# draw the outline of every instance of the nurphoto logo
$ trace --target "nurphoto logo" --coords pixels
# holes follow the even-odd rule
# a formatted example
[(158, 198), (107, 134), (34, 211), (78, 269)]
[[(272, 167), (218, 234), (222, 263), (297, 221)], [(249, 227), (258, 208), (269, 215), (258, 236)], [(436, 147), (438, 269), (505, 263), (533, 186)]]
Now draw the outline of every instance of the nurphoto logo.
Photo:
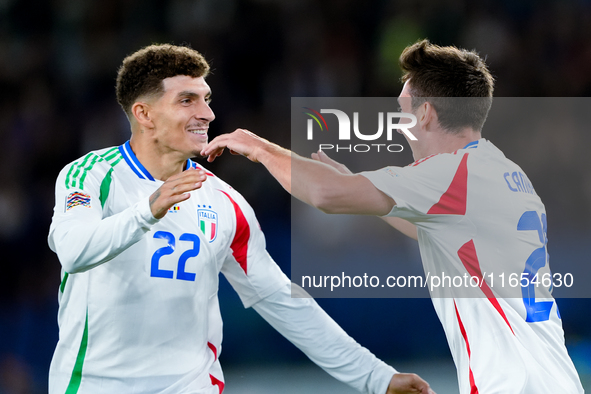
[[(360, 131), (359, 122), (359, 112), (353, 112), (353, 127), (351, 127), (351, 121), (349, 115), (343, 111), (338, 109), (320, 109), (320, 112), (308, 107), (302, 107), (307, 111), (303, 113), (311, 117), (307, 121), (307, 140), (314, 140), (315, 122), (322, 133), (329, 130), (325, 117), (321, 114), (331, 114), (335, 115), (338, 123), (338, 141), (351, 141), (352, 137), (351, 128), (355, 138), (362, 141), (375, 141), (381, 138), (386, 129), (386, 141), (392, 141), (394, 130), (405, 135), (410, 140), (418, 140), (409, 129), (413, 127), (417, 124), (416, 116), (412, 114), (400, 112), (378, 112), (378, 128), (376, 132), (367, 134)], [(399, 144), (371, 143), (342, 145), (344, 144), (328, 144), (324, 143), (319, 145), (319, 150), (329, 150), (334, 149), (336, 152), (345, 150), (351, 152), (368, 152), (373, 150), (377, 151), (400, 152), (403, 150), (403, 146)], [(401, 119), (407, 119), (411, 121), (407, 123), (399, 123)]]

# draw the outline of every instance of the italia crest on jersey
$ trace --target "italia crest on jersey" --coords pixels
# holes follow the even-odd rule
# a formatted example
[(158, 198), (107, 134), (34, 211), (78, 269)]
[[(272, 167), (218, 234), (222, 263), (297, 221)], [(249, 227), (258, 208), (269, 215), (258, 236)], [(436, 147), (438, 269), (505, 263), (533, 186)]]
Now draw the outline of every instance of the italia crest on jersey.
[[(199, 225), (200, 230), (202, 231), (206, 238), (210, 243), (216, 239), (217, 235), (218, 219), (218, 213), (211, 209), (207, 209), (203, 208), (197, 210)], [(211, 206), (208, 207), (211, 208)]]

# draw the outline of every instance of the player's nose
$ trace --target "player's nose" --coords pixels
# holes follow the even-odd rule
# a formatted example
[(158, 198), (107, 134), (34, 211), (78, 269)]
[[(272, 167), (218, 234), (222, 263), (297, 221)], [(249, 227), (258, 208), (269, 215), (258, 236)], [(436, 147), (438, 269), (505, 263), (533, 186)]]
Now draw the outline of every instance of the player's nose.
[(196, 117), (200, 119), (207, 120), (205, 121), (210, 122), (215, 119), (215, 115), (209, 104), (204, 102), (199, 108), (195, 116)]

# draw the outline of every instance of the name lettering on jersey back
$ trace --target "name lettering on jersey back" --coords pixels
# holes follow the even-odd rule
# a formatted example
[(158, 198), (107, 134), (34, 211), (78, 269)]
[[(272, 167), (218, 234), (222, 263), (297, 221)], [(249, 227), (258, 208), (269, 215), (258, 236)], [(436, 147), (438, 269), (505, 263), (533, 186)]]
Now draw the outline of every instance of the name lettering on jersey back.
[(511, 173), (507, 172), (503, 175), (506, 183), (509, 189), (513, 192), (521, 192), (530, 194), (537, 195), (531, 183), (525, 174), (519, 171), (516, 171)]

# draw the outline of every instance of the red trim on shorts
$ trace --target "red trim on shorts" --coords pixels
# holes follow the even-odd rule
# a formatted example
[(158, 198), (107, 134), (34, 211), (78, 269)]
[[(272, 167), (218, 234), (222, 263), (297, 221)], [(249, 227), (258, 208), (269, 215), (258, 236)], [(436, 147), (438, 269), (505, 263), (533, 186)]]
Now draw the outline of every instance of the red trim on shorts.
[(482, 284), (480, 288), (494, 307), (504, 320), (514, 335), (514, 332), (503, 310), (488, 284), (484, 279), (481, 270), (480, 264), (476, 252), (473, 240), (470, 240), (459, 249), (457, 253), (464, 266), (470, 275), (478, 278), (478, 282)]
[[(471, 357), (471, 352), (467, 334), (462, 321), (459, 314), (455, 301), (454, 299), (454, 304), (456, 315), (461, 333), (465, 341), (466, 346), (469, 360), (470, 363)], [(479, 392), (475, 383), (474, 374), (469, 363), (469, 375), (470, 387), (471, 389), (470, 394), (478, 394)]]
[(463, 215), (466, 213), (467, 193), (467, 183), (468, 173), (467, 164), (468, 154), (466, 153), (462, 158), (450, 185), (445, 193), (440, 198), (439, 202), (432, 206), (426, 214), (442, 214)]
[(213, 375), (209, 374), (211, 381), (212, 385), (217, 385), (219, 390), (219, 393), (222, 394), (225, 385), (224, 382), (214, 377)]
[(250, 237), (250, 230), (249, 225), (241, 209), (228, 193), (220, 190), (223, 194), (227, 196), (233, 205), (236, 217), (236, 232), (233, 240), (230, 246), (233, 252), (234, 257), (242, 269), (247, 275), (247, 259), (248, 241)]

